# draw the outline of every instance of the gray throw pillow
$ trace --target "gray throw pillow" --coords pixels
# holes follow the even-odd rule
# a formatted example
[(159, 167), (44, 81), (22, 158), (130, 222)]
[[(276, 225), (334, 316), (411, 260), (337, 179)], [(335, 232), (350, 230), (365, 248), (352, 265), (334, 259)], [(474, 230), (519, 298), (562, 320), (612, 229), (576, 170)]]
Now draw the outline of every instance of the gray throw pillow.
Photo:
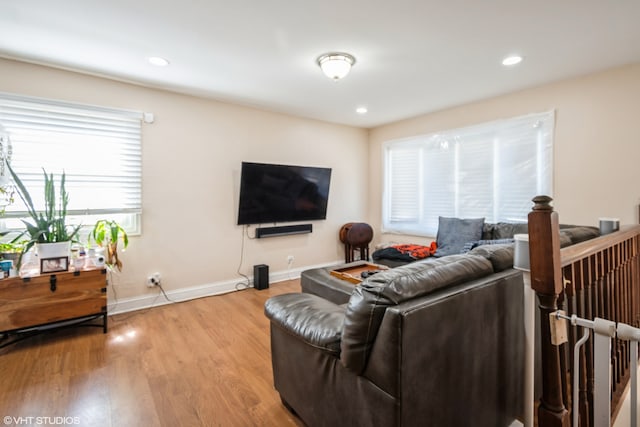
[(439, 225), (436, 240), (437, 250), (434, 256), (439, 257), (455, 254), (460, 254), (464, 247), (465, 243), (480, 240), (482, 235), (485, 218), (468, 219), (439, 217)]

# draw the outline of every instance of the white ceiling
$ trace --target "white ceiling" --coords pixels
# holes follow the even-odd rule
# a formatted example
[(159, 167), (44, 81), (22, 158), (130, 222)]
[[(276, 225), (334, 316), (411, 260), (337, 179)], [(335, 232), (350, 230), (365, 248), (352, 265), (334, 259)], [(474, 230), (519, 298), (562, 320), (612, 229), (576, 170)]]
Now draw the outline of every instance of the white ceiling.
[[(0, 55), (146, 85), (310, 118), (362, 127), (371, 127), (520, 89), (625, 64), (640, 62), (640, 0), (248, 0), (5, 0), (0, 2)], [(315, 61), (318, 56), (329, 51), (345, 51), (357, 57), (352, 73), (337, 83), (323, 76)], [(502, 57), (516, 52), (526, 57), (520, 65), (508, 69), (500, 64)], [(170, 59), (171, 65), (162, 69), (148, 64), (144, 58), (155, 55)], [(354, 109), (365, 105), (370, 112), (358, 116)]]

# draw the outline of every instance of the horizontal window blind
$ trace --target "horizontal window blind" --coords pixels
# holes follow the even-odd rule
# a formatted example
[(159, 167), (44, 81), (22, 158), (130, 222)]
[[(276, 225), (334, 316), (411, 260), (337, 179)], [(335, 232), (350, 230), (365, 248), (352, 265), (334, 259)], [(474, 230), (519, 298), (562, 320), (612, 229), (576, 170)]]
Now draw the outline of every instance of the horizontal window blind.
[[(141, 169), (141, 125), (142, 113), (33, 98), (0, 93), (0, 124), (9, 135), (13, 147), (11, 166), (20, 177), (29, 190), (37, 209), (42, 209), (44, 202), (43, 169), (56, 176), (56, 187), (63, 170), (66, 176), (66, 187), (69, 194), (69, 215), (130, 214), (140, 214), (142, 206)], [(25, 206), (16, 194), (14, 204), (7, 206), (6, 217), (18, 217), (25, 214)]]
[(532, 205), (531, 199), (538, 194), (552, 195), (552, 164), (554, 112), (551, 111), (457, 129), (388, 142), (383, 146), (384, 156), (383, 231), (428, 236), (436, 236), (439, 216), (469, 218), (484, 218), (488, 222), (525, 222)]
[(419, 162), (420, 164), (419, 147), (400, 147), (388, 156), (389, 167), (396, 172), (390, 177), (388, 185), (391, 189), (389, 193), (392, 199), (390, 203), (390, 220), (395, 223), (414, 222), (419, 219), (420, 205), (419, 207), (420, 200), (414, 196), (419, 192), (420, 171)]

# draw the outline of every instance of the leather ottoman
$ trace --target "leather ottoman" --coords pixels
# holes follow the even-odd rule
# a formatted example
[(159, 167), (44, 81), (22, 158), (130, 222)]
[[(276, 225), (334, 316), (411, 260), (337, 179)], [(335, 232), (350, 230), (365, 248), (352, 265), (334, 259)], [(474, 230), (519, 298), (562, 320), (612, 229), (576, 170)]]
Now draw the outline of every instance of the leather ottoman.
[(347, 267), (354, 265), (362, 264), (362, 261), (355, 261), (355, 262), (320, 268), (309, 269), (302, 272), (300, 281), (302, 292), (316, 295), (328, 300), (338, 305), (347, 303), (353, 290), (356, 285), (348, 281), (337, 278), (330, 274), (331, 270)]

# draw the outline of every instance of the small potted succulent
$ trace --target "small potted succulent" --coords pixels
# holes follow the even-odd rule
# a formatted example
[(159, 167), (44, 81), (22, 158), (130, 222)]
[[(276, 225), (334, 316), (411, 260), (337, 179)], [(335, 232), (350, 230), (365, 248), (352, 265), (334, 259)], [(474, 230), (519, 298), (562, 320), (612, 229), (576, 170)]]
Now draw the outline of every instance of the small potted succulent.
[(21, 253), (24, 247), (24, 242), (17, 242), (15, 239), (9, 242), (0, 242), (0, 258), (4, 260), (12, 260), (16, 264)]

